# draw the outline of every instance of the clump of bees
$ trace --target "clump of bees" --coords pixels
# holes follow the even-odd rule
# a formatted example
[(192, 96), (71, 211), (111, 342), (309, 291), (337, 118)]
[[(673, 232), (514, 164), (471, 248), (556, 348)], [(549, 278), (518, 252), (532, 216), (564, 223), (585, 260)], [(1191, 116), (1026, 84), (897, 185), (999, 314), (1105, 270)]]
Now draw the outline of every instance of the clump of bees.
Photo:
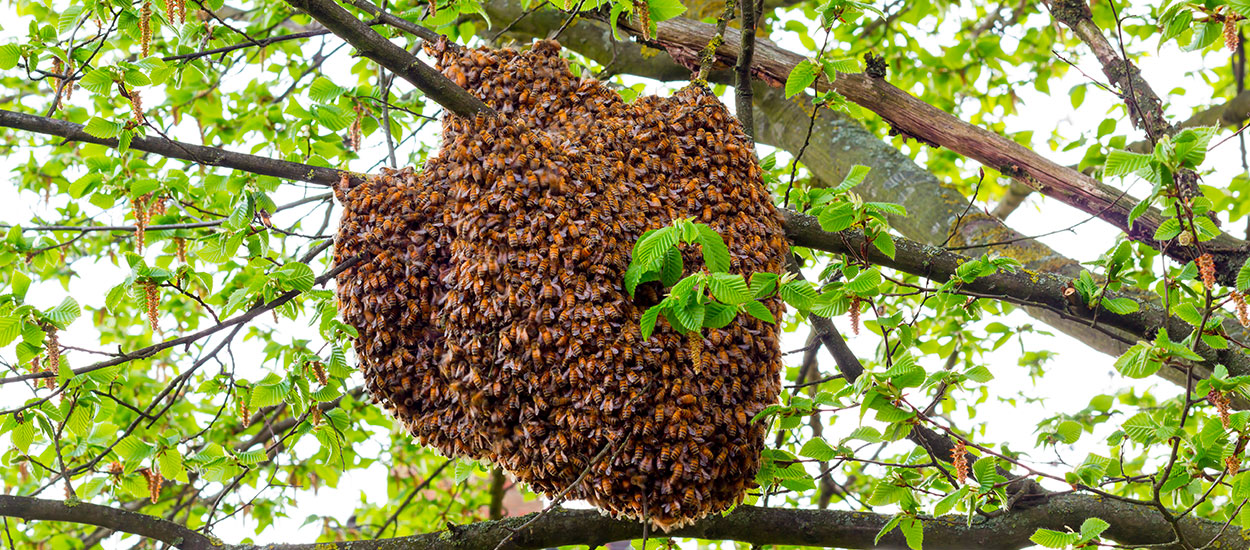
[[(600, 81), (572, 77), (555, 41), (539, 41), (529, 51), (464, 49), (445, 42), (426, 45), (445, 75), (488, 103), (499, 115), (443, 119), (443, 146), (422, 170), (386, 171), (352, 187), (348, 181), (335, 191), (345, 210), (337, 240), (336, 259), (369, 258), (337, 276), (341, 314), (360, 332), (355, 346), (370, 391), (415, 437), (449, 455), (493, 461), (541, 492), (586, 500), (612, 515), (645, 520), (666, 531), (735, 505), (754, 484), (766, 428), (751, 418), (779, 397), (781, 360), (776, 326), (742, 315), (726, 327), (684, 336), (663, 322), (645, 342), (638, 327), (641, 314), (663, 296), (659, 283), (643, 284), (632, 299), (622, 284), (635, 242), (644, 232), (690, 216), (722, 233), (732, 253), (732, 273), (780, 272), (788, 245), (750, 144), (740, 125), (708, 89), (692, 85), (669, 98), (645, 97), (628, 104)], [(698, 251), (685, 251), (686, 273), (703, 268)], [(774, 297), (765, 303), (779, 317), (783, 305)]]

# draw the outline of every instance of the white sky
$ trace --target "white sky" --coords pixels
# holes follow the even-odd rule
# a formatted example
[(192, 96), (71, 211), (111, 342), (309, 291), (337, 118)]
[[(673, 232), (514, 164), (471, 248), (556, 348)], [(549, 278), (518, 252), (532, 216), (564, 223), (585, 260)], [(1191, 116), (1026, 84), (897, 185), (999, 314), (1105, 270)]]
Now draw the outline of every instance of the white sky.
[[(978, 408), (978, 419), (993, 418), (983, 440), (1008, 443), (1013, 450), (1033, 449), (1035, 422), (1058, 413), (1083, 410), (1091, 397), (1133, 385), (1139, 392), (1153, 388), (1161, 395), (1176, 395), (1178, 388), (1156, 379), (1128, 380), (1113, 373), (1113, 359), (1056, 332), (1054, 338), (1028, 334), (1024, 339), (1027, 349), (1049, 349), (1059, 353), (1058, 359), (1047, 364), (1045, 377), (1031, 381), (1025, 368), (1016, 366), (1021, 346), (1010, 343), (984, 359), (996, 378), (993, 384), (995, 395), (1010, 396), (1018, 392), (1028, 396), (1046, 397), (1045, 406), (1013, 406), (992, 400)], [(1023, 105), (1020, 114), (1006, 119), (1010, 131), (1035, 130), (1036, 149), (1055, 161), (1068, 165), (1081, 159), (1083, 147), (1067, 153), (1053, 152), (1044, 142), (1056, 128), (1063, 137), (1092, 131), (1117, 101), (1112, 95), (1091, 87), (1079, 112), (1072, 110), (1067, 91), (1086, 79), (1076, 70), (1066, 76), (1051, 83), (1052, 96), (1046, 96), (1027, 86), (1017, 89)], [(309, 514), (330, 515), (344, 521), (363, 494), (385, 494), (385, 468), (348, 471), (337, 488), (299, 496), (299, 507), (291, 511), (292, 518), (256, 537), (251, 519), (236, 519), (221, 525), (215, 535), (232, 542), (253, 535), (256, 543), (312, 541), (321, 528), (318, 522), (298, 527)], [(1144, 51), (1151, 56), (1140, 61), (1144, 75), (1161, 95), (1177, 88), (1209, 89), (1198, 77), (1184, 74), (1204, 62), (1209, 66), (1224, 66), (1229, 61), (1226, 50), (1208, 54), (1202, 62), (1198, 54), (1182, 53), (1171, 43), (1156, 57), (1153, 45)], [(1039, 234), (1080, 222), (1087, 216), (1054, 200), (1039, 199), (1035, 194), (1010, 219), (1010, 225), (1024, 234)], [(1097, 221), (1084, 224), (1074, 233), (1062, 233), (1040, 239), (1068, 256), (1084, 261), (1094, 259), (1115, 241), (1117, 231)], [(90, 265), (74, 264), (80, 273), (67, 291), (84, 304), (99, 308), (108, 289), (122, 280), (129, 271), (103, 262)], [(36, 214), (49, 214), (49, 208), (32, 193), (18, 193), (14, 187), (0, 184), (0, 221), (21, 224)], [(1241, 171), (1236, 139), (1211, 152), (1208, 162), (1216, 171), (1203, 178), (1208, 185), (1222, 186)], [(1172, 117), (1186, 119), (1194, 106), (1218, 103), (1227, 98), (1210, 98), (1198, 93), (1166, 97)], [(0, 24), (0, 45), (24, 36), (27, 22), (13, 13), (12, 5), (0, 6), (0, 21), (16, 21), (10, 25)], [(1062, 457), (1070, 463), (1080, 462), (1086, 452), (1101, 451), (1106, 433), (1084, 436), (1074, 449), (1060, 447)], [(350, 163), (353, 170), (366, 170), (385, 154), (384, 137), (377, 133), (367, 137), (362, 159)], [(265, 371), (246, 359), (257, 347), (250, 342), (236, 345), (238, 376), (255, 380), (263, 377)], [(54, 284), (33, 285), (29, 299), (39, 307), (58, 304), (67, 292)], [(343, 70), (352, 63), (345, 48), (324, 66), (331, 79), (343, 84), (356, 81)], [(92, 348), (90, 322), (86, 317), (75, 324), (64, 341)], [(832, 442), (856, 427), (856, 415), (847, 414), (825, 432)], [(850, 342), (861, 356), (871, 356), (877, 340), (866, 331)], [(1102, 76), (1093, 56), (1078, 54), (1076, 60), (1086, 74)], [(786, 334), (783, 351), (802, 347), (806, 332)], [(25, 398), (26, 394), (13, 387), (0, 389), (0, 404)], [(1040, 323), (1019, 312), (999, 320), (1013, 326)], [(306, 323), (285, 321), (281, 326), (293, 338), (305, 335)], [(26, 155), (0, 159), (0, 173), (8, 174)], [(304, 196), (299, 188), (281, 191), (275, 199), (280, 204)], [(644, 93), (666, 93), (671, 87), (651, 82)], [(804, 48), (791, 36), (781, 40), (783, 46), (802, 52)], [(940, 368), (940, 358), (926, 357), (922, 362), (929, 371)], [(185, 126), (173, 135), (195, 142), (198, 138)], [(275, 223), (292, 222), (295, 212), (275, 215)], [(833, 372), (831, 361), (822, 353), (822, 371)], [(13, 361), (13, 346), (0, 350), (0, 356)], [(1033, 457), (1052, 461), (1054, 454), (1042, 450)], [(851, 334), (844, 318), (835, 320), (844, 334)], [(1002, 45), (1008, 53), (1014, 49), (1010, 33)], [(246, 78), (225, 83), (238, 89), (246, 85)], [(951, 417), (956, 423), (967, 422), (961, 412)], [(1122, 121), (1117, 130), (1127, 131), (1130, 123)], [(250, 498), (255, 489), (243, 489), (240, 493)], [(160, 100), (150, 96), (145, 103), (153, 106)], [(71, 355), (69, 360), (84, 363), (87, 359)], [(113, 542), (112, 547), (128, 547), (131, 543)], [(1062, 475), (1062, 466), (1047, 470)], [(1230, 226), (1236, 236), (1241, 222)], [(975, 163), (969, 163), (968, 173), (975, 172)], [(1130, 143), (1142, 136), (1130, 135)], [(120, 219), (98, 221), (124, 223)], [(1225, 130), (1216, 141), (1230, 134)]]

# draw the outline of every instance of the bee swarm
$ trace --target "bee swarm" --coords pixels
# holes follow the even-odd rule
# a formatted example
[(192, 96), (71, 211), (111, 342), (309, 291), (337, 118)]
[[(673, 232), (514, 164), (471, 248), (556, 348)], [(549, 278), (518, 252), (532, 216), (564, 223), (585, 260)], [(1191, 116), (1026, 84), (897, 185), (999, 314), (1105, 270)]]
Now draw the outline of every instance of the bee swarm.
[[(412, 434), (445, 454), (492, 461), (541, 492), (586, 500), (613, 515), (646, 520), (667, 531), (734, 505), (753, 487), (766, 427), (751, 418), (779, 397), (781, 360), (776, 326), (742, 314), (728, 326), (687, 337), (662, 322), (648, 341), (641, 338), (638, 319), (661, 296), (654, 283), (639, 287), (636, 302), (622, 287), (634, 242), (646, 231), (690, 216), (720, 232), (732, 250), (732, 273), (779, 272), (788, 246), (750, 145), (739, 124), (712, 93), (699, 86), (686, 87), (670, 98), (642, 97), (629, 105), (599, 81), (574, 79), (555, 41), (543, 41), (527, 52), (463, 49), (445, 42), (426, 46), (446, 76), (487, 102), (499, 116), (445, 117), (442, 147), (421, 171), (389, 171), (336, 193), (345, 210), (337, 240), (336, 261), (362, 254), (372, 258), (341, 273), (337, 278), (341, 315), (360, 332), (355, 346), (370, 391)], [(701, 269), (701, 255), (685, 251), (686, 273)], [(778, 318), (783, 305), (774, 297), (765, 303)]]

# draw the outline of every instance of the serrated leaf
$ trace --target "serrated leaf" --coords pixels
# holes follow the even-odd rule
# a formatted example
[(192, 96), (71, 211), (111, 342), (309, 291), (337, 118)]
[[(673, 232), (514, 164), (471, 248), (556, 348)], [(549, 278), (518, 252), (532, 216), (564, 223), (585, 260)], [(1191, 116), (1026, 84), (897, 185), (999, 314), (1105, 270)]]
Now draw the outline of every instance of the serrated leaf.
[(1160, 224), (1153, 237), (1156, 241), (1167, 241), (1179, 236), (1182, 231), (1182, 227), (1179, 221), (1175, 218), (1169, 218)]
[(101, 68), (97, 68), (87, 73), (79, 80), (78, 84), (82, 87), (94, 93), (102, 95), (111, 95), (114, 84), (114, 72)]
[(120, 135), (124, 127), (123, 123), (110, 121), (97, 117), (92, 117), (84, 127), (82, 131), (94, 137), (104, 139), (115, 138)]
[(157, 456), (157, 462), (158, 470), (164, 478), (175, 480), (185, 483), (188, 481), (183, 461), (182, 455), (176, 451), (171, 449), (167, 449)]
[(1122, 375), (1132, 378), (1144, 378), (1152, 375), (1160, 369), (1162, 364), (1151, 357), (1149, 348), (1142, 344), (1135, 344), (1113, 363), (1115, 367)]
[(309, 100), (319, 103), (331, 103), (335, 102), (342, 96), (348, 93), (347, 89), (338, 86), (324, 76), (318, 76), (310, 85), (308, 89)]
[(5, 347), (11, 343), (22, 333), (23, 325), (20, 318), (9, 316), (4, 317), (0, 317), (0, 347)]
[(836, 203), (823, 208), (818, 214), (817, 219), (821, 226), (822, 230), (829, 232), (836, 232), (848, 229), (856, 221), (856, 212), (854, 207), (848, 203)]
[(873, 245), (885, 255), (894, 260), (896, 253), (896, 249), (894, 239), (887, 233), (882, 230), (873, 240)]
[(788, 304), (802, 311), (809, 311), (818, 296), (818, 293), (811, 283), (805, 280), (792, 280), (781, 285), (779, 292), (779, 296)]
[(1143, 444), (1147, 444), (1152, 441), (1156, 433), (1155, 424), (1146, 413), (1139, 413), (1125, 421), (1121, 428), (1132, 441)]
[(810, 60), (805, 59), (794, 66), (788, 76), (785, 85), (785, 94), (788, 99), (805, 90), (816, 81), (818, 70), (817, 66)]
[(647, 309), (641, 317), (640, 324), (640, 328), (643, 341), (647, 340), (651, 337), (658, 319), (662, 307), (658, 304)]
[(1245, 292), (1250, 289), (1250, 258), (1248, 258), (1238, 271), (1235, 284), (1238, 291)]
[(923, 540), (923, 524), (921, 520), (913, 517), (909, 517), (900, 522), (899, 527), (903, 533), (908, 547), (914, 550), (922, 550)]
[(9, 70), (15, 68), (21, 56), (21, 48), (16, 44), (7, 44), (0, 47), (0, 70)]
[(1108, 177), (1128, 175), (1148, 166), (1153, 158), (1151, 155), (1139, 154), (1121, 150), (1115, 150), (1110, 152), (1104, 165), (1104, 175)]
[(844, 286), (844, 290), (850, 293), (861, 295), (866, 295), (875, 294), (883, 279), (879, 270), (874, 267), (860, 273), (856, 278), (849, 282)]
[(1101, 302), (1102, 307), (1115, 314), (1124, 315), (1135, 312), (1139, 310), (1139, 304), (1131, 298), (1125, 297), (1119, 297), (1110, 299), (1104, 298)]
[(800, 450), (798, 454), (803, 457), (811, 458), (820, 461), (826, 461), (830, 460), (836, 456), (836, 452), (834, 448), (827, 443), (823, 438), (817, 437), (806, 442)]
[(862, 183), (870, 171), (869, 166), (859, 165), (853, 165), (850, 169), (840, 184), (831, 190), (834, 194), (844, 192)]
[(976, 477), (978, 483), (983, 487), (987, 487), (1000, 484), (1007, 481), (1005, 477), (997, 471), (997, 458), (990, 456), (979, 458), (973, 465), (972, 468), (973, 473)]
[(67, 296), (59, 305), (44, 314), (45, 318), (61, 329), (65, 329), (75, 320), (81, 315), (81, 309), (77, 301), (73, 298)]
[(889, 215), (902, 216), (907, 216), (908, 213), (905, 207), (899, 204), (883, 202), (865, 202), (863, 207), (867, 210)]
[(753, 299), (753, 295), (744, 278), (740, 275), (725, 273), (712, 273), (707, 280), (708, 288), (714, 298), (725, 304), (737, 305)]
[(652, 22), (659, 22), (671, 19), (685, 13), (686, 7), (678, 0), (647, 0), (647, 4), (649, 12), (649, 17)]
[(776, 273), (758, 272), (751, 275), (750, 280), (750, 288), (753, 298), (763, 298), (769, 296), (774, 292), (779, 277)]
[(674, 247), (678, 243), (679, 235), (675, 227), (666, 226), (643, 236), (635, 246), (633, 254), (633, 261), (641, 266), (644, 271), (655, 268), (666, 253), (668, 249)]
[(678, 248), (674, 247), (668, 250), (663, 259), (659, 271), (659, 281), (666, 287), (670, 287), (676, 284), (680, 279), (684, 270), (684, 263), (681, 252)]
[(1080, 536), (1075, 533), (1066, 533), (1048, 529), (1040, 528), (1028, 539), (1036, 544), (1048, 548), (1065, 548), (1074, 544), (1079, 540)]
[(466, 481), (470, 477), (476, 466), (471, 462), (465, 459), (458, 459), (455, 464), (454, 469), (453, 480), (457, 485)]
[(291, 288), (302, 292), (306, 292), (312, 289), (315, 282), (315, 275), (312, 269), (308, 265), (301, 262), (292, 261), (286, 264), (275, 273)]
[(1087, 518), (1082, 524), (1080, 530), (1080, 542), (1088, 542), (1098, 537), (1110, 526), (1109, 523), (1099, 518)]
[(698, 224), (698, 239), (707, 269), (711, 272), (729, 272), (731, 257), (728, 249), (721, 235), (707, 225)]
[(1083, 427), (1080, 423), (1069, 420), (1061, 423), (1056, 429), (1056, 433), (1063, 442), (1067, 444), (1073, 444), (1079, 439), (1083, 431)]
[(762, 302), (756, 301), (750, 301), (742, 306), (745, 312), (755, 318), (774, 325), (777, 321), (771, 312)]

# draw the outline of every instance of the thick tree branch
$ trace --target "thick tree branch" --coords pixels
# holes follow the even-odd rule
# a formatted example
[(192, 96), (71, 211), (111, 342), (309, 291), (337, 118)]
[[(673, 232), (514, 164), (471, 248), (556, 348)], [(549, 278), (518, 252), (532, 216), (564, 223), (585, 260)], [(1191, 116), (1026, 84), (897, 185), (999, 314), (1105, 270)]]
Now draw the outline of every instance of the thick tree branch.
[[(831, 87), (847, 98), (876, 113), (901, 132), (941, 145), (1019, 180), (1042, 193), (1101, 219), (1125, 232), (1131, 239), (1162, 249), (1152, 236), (1164, 217), (1154, 208), (1128, 226), (1128, 215), (1136, 202), (1121, 191), (1070, 168), (1056, 163), (1005, 137), (965, 122), (883, 81), (864, 74), (841, 74)], [(715, 35), (715, 26), (678, 17), (660, 23), (653, 45), (664, 48), (679, 63), (690, 65), (697, 59), (699, 48)], [(795, 65), (803, 60), (803, 56), (781, 48), (769, 40), (756, 41), (754, 75), (771, 84), (780, 85)], [(1248, 255), (1245, 242), (1222, 233), (1217, 239), (1205, 243), (1207, 250), (1215, 256), (1222, 283), (1231, 284), (1236, 270)], [(741, 35), (734, 29), (728, 29), (717, 55), (721, 63), (730, 64), (737, 58)], [(1172, 246), (1164, 249), (1168, 255), (1182, 261), (1191, 261), (1198, 251), (1195, 247)], [(621, 26), (639, 35), (638, 31), (622, 21)], [(818, 85), (823, 91), (829, 85), (822, 79)]]
[(176, 523), (152, 516), (122, 509), (81, 502), (58, 501), (7, 495), (0, 495), (0, 516), (32, 520), (55, 521), (92, 525), (122, 532), (134, 534), (166, 543), (183, 550), (211, 550), (219, 547), (209, 538)]
[(487, 105), (455, 84), (440, 72), (421, 61), (402, 47), (396, 45), (371, 29), (368, 25), (345, 10), (332, 0), (287, 0), (289, 4), (306, 12), (332, 32), (356, 48), (360, 53), (407, 80), (434, 101), (459, 116), (470, 117), (480, 113), (494, 113)]
[[(520, 530), (533, 515), (452, 527), (447, 531), (371, 541), (263, 545), (237, 545), (216, 543), (177, 524), (154, 517), (87, 503), (71, 505), (56, 501), (0, 495), (0, 516), (39, 520), (85, 523), (154, 538), (186, 550), (320, 550), (329, 548), (360, 550), (449, 550), (467, 548), (492, 548), (511, 535), (508, 548), (531, 549), (576, 545), (599, 546), (612, 541), (642, 538), (642, 524), (612, 519), (594, 510), (556, 509)], [(1027, 539), (1039, 528), (1075, 531), (1087, 519), (1095, 516), (1112, 524), (1103, 537), (1125, 545), (1159, 544), (1162, 550), (1172, 538), (1172, 529), (1152, 508), (1106, 499), (1071, 494), (1055, 496), (1040, 505), (969, 523), (963, 515), (923, 519), (925, 550), (1013, 550), (1034, 545)], [(724, 516), (714, 516), (673, 532), (672, 536), (711, 540), (730, 540), (759, 545), (767, 544), (850, 548), (907, 548), (900, 531), (895, 529), (878, 543), (873, 540), (892, 515), (843, 511), (763, 508), (743, 505)], [(1250, 546), (1238, 527), (1230, 527), (1221, 534), (1222, 524), (1192, 517), (1183, 518), (1180, 526), (1187, 539), (1203, 543), (1219, 537), (1216, 547), (1223, 549), (1244, 549)]]

